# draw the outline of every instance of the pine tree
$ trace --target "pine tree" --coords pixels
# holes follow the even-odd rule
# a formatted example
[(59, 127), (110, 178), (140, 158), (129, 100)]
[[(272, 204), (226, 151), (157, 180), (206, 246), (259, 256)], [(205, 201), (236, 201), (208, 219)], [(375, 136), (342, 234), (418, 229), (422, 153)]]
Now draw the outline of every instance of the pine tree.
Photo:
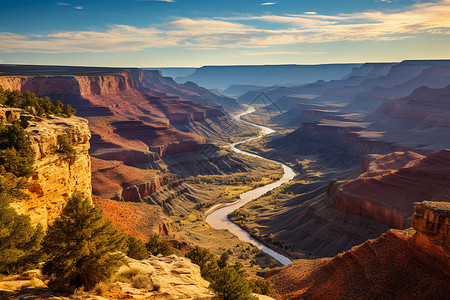
[(228, 300), (243, 300), (258, 299), (254, 296), (250, 294), (252, 291), (249, 284), (242, 274), (238, 272), (235, 268), (228, 266), (217, 270), (211, 283), (210, 288), (217, 292), (217, 293), (221, 299)]
[(17, 273), (33, 267), (38, 263), (42, 256), (40, 250), (40, 245), (44, 235), (41, 225), (34, 227), (31, 225), (29, 216), (18, 214), (14, 209), (10, 207), (8, 194), (2, 192), (0, 195), (0, 273), (7, 274)]
[(43, 273), (51, 276), (51, 285), (55, 288), (62, 291), (71, 291), (78, 287), (84, 286), (86, 290), (92, 289), (96, 284), (109, 278), (125, 261), (125, 257), (122, 252), (126, 237), (118, 234), (112, 223), (104, 220), (102, 208), (95, 206), (78, 191), (68, 201), (64, 207), (61, 214), (49, 228), (43, 243), (43, 247), (49, 257), (43, 268)]
[(153, 234), (155, 235), (150, 236), (149, 241), (146, 245), (148, 252), (153, 255), (157, 255), (160, 254), (164, 256), (168, 256), (174, 254), (175, 254), (175, 250), (171, 244), (166, 240), (159, 238), (161, 237), (157, 234)]
[(133, 236), (129, 235), (127, 238), (126, 245), (128, 249), (127, 252), (127, 256), (134, 259), (140, 260), (145, 259), (149, 257), (149, 253), (144, 243), (140, 240)]

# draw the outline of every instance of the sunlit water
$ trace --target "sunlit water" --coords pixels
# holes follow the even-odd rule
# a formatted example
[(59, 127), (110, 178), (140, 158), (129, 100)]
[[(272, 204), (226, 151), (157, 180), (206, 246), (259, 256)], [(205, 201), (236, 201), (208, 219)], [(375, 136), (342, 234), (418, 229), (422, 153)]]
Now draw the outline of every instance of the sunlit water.
[(253, 238), (244, 230), (229, 220), (227, 216), (232, 212), (238, 209), (251, 201), (276, 188), (288, 182), (294, 178), (295, 172), (289, 167), (282, 163), (264, 158), (255, 154), (237, 149), (236, 146), (261, 137), (274, 132), (275, 131), (267, 127), (255, 124), (242, 120), (241, 117), (256, 110), (252, 107), (245, 112), (235, 117), (236, 120), (255, 126), (261, 129), (262, 133), (259, 137), (252, 138), (226, 146), (238, 153), (247, 155), (276, 163), (282, 166), (284, 171), (283, 177), (278, 181), (255, 189), (247, 192), (240, 195), (240, 200), (232, 203), (226, 204), (226, 206), (218, 208), (221, 204), (216, 205), (210, 208), (207, 212), (206, 222), (216, 229), (227, 229), (235, 235), (241, 240), (252, 244), (271, 256), (284, 265), (290, 264), (292, 261), (287, 257), (274, 251)]

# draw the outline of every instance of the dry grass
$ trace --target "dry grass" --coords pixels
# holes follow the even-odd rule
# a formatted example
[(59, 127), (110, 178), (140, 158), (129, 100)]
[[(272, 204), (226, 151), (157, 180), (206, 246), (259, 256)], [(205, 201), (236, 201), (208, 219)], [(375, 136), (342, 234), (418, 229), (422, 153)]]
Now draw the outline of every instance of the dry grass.
[(143, 274), (136, 274), (132, 279), (132, 285), (134, 288), (141, 289), (152, 289), (153, 287), (152, 281), (149, 275)]

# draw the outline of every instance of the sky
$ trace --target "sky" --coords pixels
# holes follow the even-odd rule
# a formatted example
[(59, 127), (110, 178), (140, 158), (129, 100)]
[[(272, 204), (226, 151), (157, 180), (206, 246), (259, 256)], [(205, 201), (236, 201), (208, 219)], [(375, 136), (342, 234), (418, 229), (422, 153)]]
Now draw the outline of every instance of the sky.
[(340, 0), (138, 0), (54, 0), (0, 0), (0, 63), (99, 66), (132, 67), (197, 67), (208, 65), (308, 64), (359, 62), (396, 62), (408, 59), (450, 59), (450, 0)]

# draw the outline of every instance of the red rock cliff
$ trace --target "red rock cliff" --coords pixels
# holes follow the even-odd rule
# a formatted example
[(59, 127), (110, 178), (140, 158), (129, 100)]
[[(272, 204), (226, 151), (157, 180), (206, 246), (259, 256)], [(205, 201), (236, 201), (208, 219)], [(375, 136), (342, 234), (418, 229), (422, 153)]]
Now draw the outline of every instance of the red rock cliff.
[(449, 262), (450, 253), (449, 248), (449, 215), (450, 209), (449, 202), (443, 203), (425, 203), (416, 204), (413, 226), (416, 232), (412, 229), (400, 231), (392, 230), (375, 239), (366, 242), (332, 258), (309, 260), (305, 259), (297, 260), (288, 266), (267, 272), (266, 275), (272, 284), (271, 296), (277, 299), (424, 299), (447, 299), (450, 287)]
[(377, 221), (394, 228), (401, 229), (408, 228), (411, 223), (411, 217), (413, 210), (413, 203), (421, 200), (434, 201), (450, 201), (450, 150), (442, 150), (426, 157), (410, 152), (400, 152), (379, 156), (366, 166), (367, 171), (356, 180), (342, 181), (333, 184), (328, 192), (328, 200), (330, 205), (349, 214), (360, 215)]
[(419, 203), (415, 203), (415, 212), (413, 216), (413, 221), (412, 226), (416, 231), (414, 238), (414, 253), (422, 263), (429, 266), (435, 270), (438, 270), (450, 277), (450, 202), (430, 202), (427, 201)]

